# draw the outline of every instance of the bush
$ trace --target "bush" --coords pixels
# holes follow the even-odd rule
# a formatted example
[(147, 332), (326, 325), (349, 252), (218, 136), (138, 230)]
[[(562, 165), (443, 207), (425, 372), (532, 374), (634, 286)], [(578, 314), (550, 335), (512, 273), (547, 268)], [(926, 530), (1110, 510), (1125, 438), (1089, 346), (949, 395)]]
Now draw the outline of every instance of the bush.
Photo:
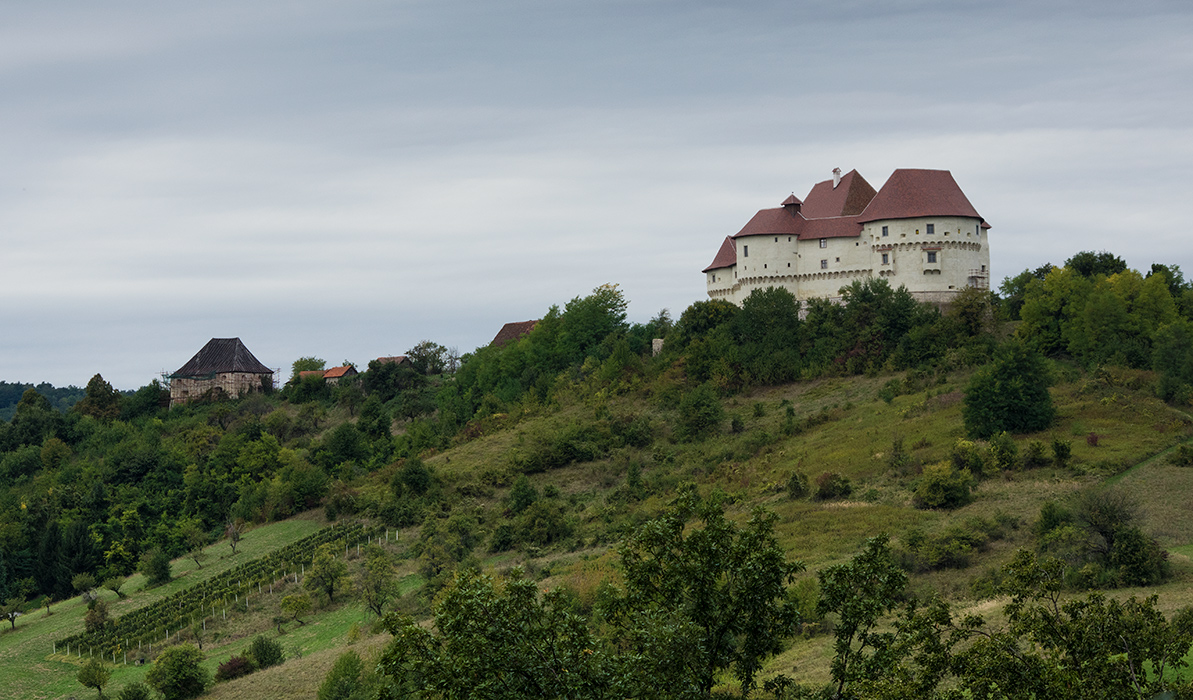
[(161, 653), (146, 676), (146, 682), (160, 693), (165, 700), (188, 700), (202, 694), (209, 683), (210, 677), (208, 673), (201, 665), (203, 658), (202, 652), (189, 643), (168, 648)]
[(1169, 566), (1167, 554), (1153, 538), (1149, 537), (1136, 527), (1128, 527), (1117, 531), (1109, 558), (1109, 565), (1115, 569), (1121, 586), (1148, 586), (1158, 584), (1168, 576)]
[(249, 674), (258, 669), (252, 659), (245, 656), (233, 656), (227, 661), (218, 665), (215, 677), (215, 682), (221, 682), (241, 677)]
[(284, 652), (281, 644), (262, 635), (259, 635), (253, 639), (247, 652), (248, 656), (256, 663), (257, 667), (262, 669), (281, 664), (284, 660)]
[(808, 477), (802, 472), (796, 471), (791, 474), (786, 485), (786, 490), (790, 498), (797, 499), (805, 498), (810, 495), (810, 487)]
[(991, 453), (997, 468), (1003, 471), (1010, 471), (1018, 468), (1018, 446), (1007, 433), (1004, 431), (991, 437), (989, 442)]
[(149, 586), (154, 587), (168, 583), (172, 578), (170, 556), (160, 549), (156, 548), (144, 554), (139, 565), (139, 570), (146, 578)]
[(354, 651), (347, 651), (339, 657), (319, 688), (317, 696), (317, 700), (353, 700), (361, 689), (364, 670), (364, 664), (360, 656)]
[(998, 350), (992, 362), (975, 373), (966, 390), (964, 401), (963, 417), (967, 432), (974, 438), (986, 438), (1004, 431), (1023, 433), (1040, 431), (1050, 426), (1056, 414), (1048, 389), (1050, 376), (1043, 357), (1020, 342), (1011, 341)]
[(959, 470), (969, 470), (974, 476), (986, 475), (988, 471), (986, 451), (978, 444), (969, 440), (959, 439), (954, 445), (950, 458), (954, 467)]
[(972, 490), (973, 479), (971, 472), (966, 469), (957, 470), (951, 463), (943, 462), (926, 467), (917, 484), (913, 501), (917, 508), (938, 509), (954, 509), (972, 502)]
[(1187, 445), (1180, 445), (1174, 453), (1169, 458), (1170, 463), (1176, 466), (1186, 467), (1193, 466), (1193, 446)]
[(1072, 443), (1068, 441), (1064, 441), (1056, 437), (1052, 442), (1052, 446), (1053, 460), (1057, 466), (1063, 468), (1067, 466), (1072, 455)]
[(1023, 467), (1029, 469), (1045, 466), (1050, 462), (1047, 452), (1047, 448), (1043, 442), (1039, 440), (1031, 440), (1028, 444), (1027, 449), (1023, 457)]
[(724, 411), (717, 393), (710, 384), (702, 384), (690, 392), (680, 401), (678, 426), (680, 435), (687, 440), (698, 441), (718, 432), (724, 419)]
[(151, 700), (150, 688), (143, 683), (135, 682), (127, 686), (116, 696), (118, 700)]
[(825, 472), (816, 478), (817, 489), (814, 498), (822, 501), (848, 497), (852, 492), (852, 486), (849, 479), (835, 472)]

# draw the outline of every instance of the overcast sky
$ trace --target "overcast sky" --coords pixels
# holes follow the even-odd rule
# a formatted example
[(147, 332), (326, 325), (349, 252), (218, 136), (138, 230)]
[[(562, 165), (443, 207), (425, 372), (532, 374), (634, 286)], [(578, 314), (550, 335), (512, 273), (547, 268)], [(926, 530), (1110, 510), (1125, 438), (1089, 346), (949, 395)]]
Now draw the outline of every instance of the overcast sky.
[(265, 365), (285, 369), (300, 355), (363, 364), (429, 339), (465, 352), (488, 342), (504, 322), (530, 319), (603, 283), (621, 284), (634, 322), (706, 298), (701, 270), (753, 214), (830, 177), (832, 168), (857, 169), (877, 188), (898, 167), (947, 169), (989, 223), (994, 281), (1083, 250), (1110, 250), (1139, 270), (1161, 261), (1193, 271), (1186, 219), (1193, 178), (1193, 5), (1187, 2), (921, 2), (471, 1), (238, 0), (183, 3), (145, 1), (5, 3), (0, 15), (0, 380), (83, 385), (97, 371), (119, 388), (135, 388), (183, 365), (209, 338), (239, 336)]

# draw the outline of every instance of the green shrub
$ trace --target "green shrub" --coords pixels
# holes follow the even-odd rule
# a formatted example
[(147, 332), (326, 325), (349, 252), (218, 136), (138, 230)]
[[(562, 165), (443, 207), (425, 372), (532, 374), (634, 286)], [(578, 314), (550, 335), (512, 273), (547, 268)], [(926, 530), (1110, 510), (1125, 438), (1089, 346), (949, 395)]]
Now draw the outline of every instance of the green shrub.
[(1072, 445), (1071, 441), (1065, 441), (1055, 437), (1052, 441), (1052, 446), (1053, 460), (1057, 466), (1063, 468), (1067, 466), (1072, 456)]
[(886, 465), (888, 470), (901, 475), (908, 473), (913, 465), (913, 461), (911, 456), (904, 447), (904, 440), (901, 435), (893, 439), (891, 449), (887, 459)]
[(1000, 432), (1028, 433), (1046, 429), (1055, 418), (1055, 410), (1048, 389), (1050, 375), (1046, 362), (1040, 354), (1018, 341), (1012, 340), (996, 351), (994, 361), (976, 371), (967, 388), (964, 399), (963, 418), (967, 432), (974, 438), (988, 438)]
[(954, 467), (959, 470), (969, 470), (974, 476), (982, 476), (987, 475), (989, 471), (987, 453), (978, 443), (964, 439), (957, 439), (950, 454), (950, 459)]
[(786, 485), (786, 490), (790, 498), (797, 499), (805, 498), (810, 495), (810, 487), (808, 477), (803, 472), (795, 471), (790, 476)]
[(918, 480), (913, 501), (917, 508), (938, 509), (953, 509), (966, 505), (972, 501), (973, 476), (968, 469), (956, 469), (951, 463), (944, 462), (927, 466)]
[(135, 682), (128, 685), (116, 696), (117, 700), (151, 700), (151, 693), (149, 687), (143, 683)]
[(825, 472), (816, 478), (817, 487), (815, 495), (816, 500), (830, 500), (848, 497), (852, 492), (852, 486), (849, 479), (836, 472)]
[(1003, 471), (1010, 471), (1018, 468), (1018, 446), (1005, 430), (990, 437), (989, 443), (992, 456), (996, 467)]
[(282, 646), (279, 642), (267, 638), (263, 635), (257, 635), (250, 644), (247, 654), (256, 664), (258, 668), (262, 669), (281, 664), (284, 660), (284, 652)]
[(724, 419), (724, 410), (714, 388), (708, 383), (699, 386), (684, 396), (679, 405), (678, 431), (681, 437), (687, 440), (698, 441), (718, 432)]
[(154, 587), (168, 583), (172, 578), (170, 556), (160, 549), (156, 548), (145, 553), (142, 558), (138, 569), (146, 578), (149, 586)]
[(1176, 451), (1169, 458), (1170, 463), (1177, 466), (1186, 467), (1193, 466), (1193, 446), (1185, 444), (1177, 447)]
[(152, 667), (146, 675), (146, 682), (157, 690), (165, 700), (188, 700), (202, 694), (206, 689), (210, 680), (209, 672), (201, 666), (204, 654), (190, 643), (166, 648), (157, 658)]
[(318, 689), (317, 700), (353, 700), (359, 696), (359, 692), (362, 688), (362, 677), (364, 673), (364, 664), (360, 656), (354, 651), (348, 651), (341, 655), (337, 660)]
[(1039, 440), (1030, 440), (1022, 459), (1023, 467), (1029, 469), (1045, 466), (1050, 462), (1047, 448), (1043, 442)]

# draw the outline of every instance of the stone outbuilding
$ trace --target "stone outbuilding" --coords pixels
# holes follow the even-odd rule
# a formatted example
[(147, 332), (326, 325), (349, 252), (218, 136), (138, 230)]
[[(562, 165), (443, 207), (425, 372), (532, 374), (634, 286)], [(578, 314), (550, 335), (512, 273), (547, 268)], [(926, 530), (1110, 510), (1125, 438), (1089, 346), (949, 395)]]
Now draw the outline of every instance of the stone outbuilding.
[(248, 350), (239, 338), (213, 338), (181, 368), (167, 377), (170, 385), (170, 406), (176, 406), (208, 395), (214, 398), (220, 396), (237, 398), (251, 392), (272, 390), (274, 386), (274, 371), (263, 364)]

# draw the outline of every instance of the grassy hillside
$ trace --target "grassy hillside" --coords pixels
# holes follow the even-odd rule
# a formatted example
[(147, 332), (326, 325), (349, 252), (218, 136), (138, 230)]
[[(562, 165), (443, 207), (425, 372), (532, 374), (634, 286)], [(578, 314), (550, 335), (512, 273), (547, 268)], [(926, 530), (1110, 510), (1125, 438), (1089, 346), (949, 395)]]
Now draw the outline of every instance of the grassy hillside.
[[(930, 535), (976, 522), (999, 523), (1000, 536), (966, 554), (964, 565), (912, 574), (912, 590), (938, 592), (974, 610), (996, 611), (999, 605), (975, 594), (973, 584), (1007, 561), (1016, 548), (1033, 545), (1032, 527), (1042, 504), (1099, 484), (1124, 490), (1143, 504), (1143, 528), (1169, 552), (1175, 575), (1162, 585), (1145, 590), (1121, 589), (1114, 596), (1157, 593), (1165, 611), (1193, 604), (1193, 515), (1186, 506), (1193, 470), (1169, 465), (1165, 455), (1192, 435), (1190, 417), (1153, 397), (1148, 373), (1129, 371), (1084, 374), (1072, 371), (1052, 391), (1060, 417), (1047, 433), (1013, 437), (1024, 454), (1032, 441), (1072, 443), (1072, 462), (1067, 466), (1046, 465), (991, 474), (977, 485), (973, 502), (953, 511), (915, 509), (913, 499), (922, 466), (947, 460), (964, 433), (960, 414), (966, 374), (833, 378), (793, 384), (738, 395), (724, 401), (725, 429), (698, 441), (676, 439), (676, 405), (665, 397), (644, 395), (563, 397), (557, 406), (520, 405), (519, 411), (487, 417), (463, 442), (422, 455), (435, 476), (438, 501), (432, 518), (467, 517), (477, 538), (459, 564), (502, 570), (521, 565), (544, 586), (571, 586), (583, 606), (591, 606), (601, 581), (617, 578), (616, 543), (626, 530), (656, 514), (684, 483), (723, 491), (732, 496), (731, 515), (742, 519), (758, 504), (778, 513), (777, 535), (790, 556), (808, 564), (807, 578), (823, 566), (849, 559), (866, 537), (885, 531), (899, 544), (913, 528)], [(309, 698), (337, 655), (349, 646), (350, 628), (363, 625), (358, 651), (382, 646), (387, 635), (369, 633), (370, 618), (359, 603), (348, 601), (315, 612), (304, 625), (289, 624), (280, 639), (290, 658), (285, 665), (215, 687), (209, 697)], [(526, 475), (543, 498), (558, 506), (571, 534), (545, 545), (523, 544), (495, 554), (488, 538), (498, 524), (511, 521), (509, 494), (530, 459), (563, 435), (580, 434), (623, 417), (639, 419), (649, 426), (649, 439), (600, 451), (596, 458), (570, 462)], [(19, 617), (15, 630), (0, 633), (0, 662), (8, 670), (3, 697), (52, 699), (89, 695), (73, 678), (80, 660), (51, 654), (51, 641), (81, 628), (85, 606), (78, 597)], [(174, 582), (146, 591), (139, 576), (129, 579), (127, 601), (104, 592), (116, 616), (305, 536), (326, 524), (321, 512), (251, 529), (234, 557), (226, 544), (211, 545), (200, 569), (189, 558), (174, 561)], [(210, 668), (243, 650), (257, 632), (277, 636), (272, 624), (283, 588), (261, 597), (245, 613), (214, 626), (203, 639)], [(802, 681), (821, 682), (828, 678), (830, 637), (811, 630), (768, 664), (768, 673), (782, 672)], [(410, 527), (390, 547), (403, 577), (403, 609), (426, 614), (423, 563), (409, 547), (421, 534)], [(797, 470), (814, 479), (825, 471), (849, 477), (853, 488), (849, 498), (824, 501), (790, 497), (786, 484)], [(400, 463), (348, 480), (362, 502), (387, 498)], [(118, 664), (105, 696), (144, 676), (146, 668)], [(891, 453), (900, 443), (907, 456), (900, 467), (892, 467)]]

